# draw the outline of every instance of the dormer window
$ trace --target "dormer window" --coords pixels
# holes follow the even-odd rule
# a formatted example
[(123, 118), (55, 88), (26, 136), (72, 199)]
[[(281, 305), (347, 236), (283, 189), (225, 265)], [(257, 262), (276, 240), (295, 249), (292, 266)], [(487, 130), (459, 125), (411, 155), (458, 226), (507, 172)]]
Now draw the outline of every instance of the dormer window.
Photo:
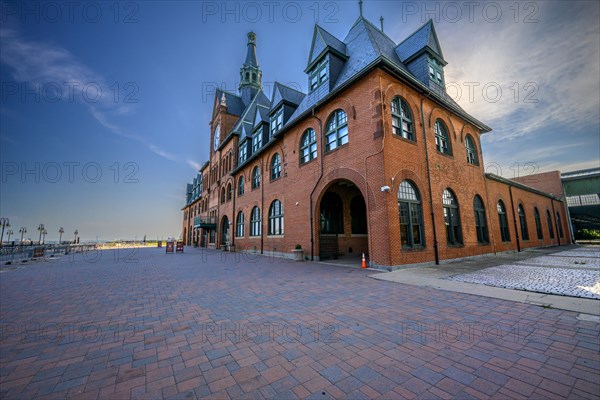
[(329, 59), (325, 58), (317, 64), (309, 73), (309, 81), (310, 91), (313, 91), (328, 79), (328, 60)]
[(271, 118), (270, 124), (270, 128), (271, 136), (272, 136), (278, 131), (282, 128), (283, 122), (283, 107), (280, 107), (277, 111)]
[(241, 164), (246, 161), (247, 157), (247, 149), (246, 142), (244, 142), (242, 146), (239, 147), (239, 155), (238, 160), (239, 158), (239, 164)]
[(429, 76), (430, 80), (437, 83), (441, 85), (443, 85), (443, 65), (438, 61), (434, 58), (430, 57), (429, 60)]
[(262, 134), (261, 130), (259, 130), (253, 134), (252, 141), (252, 150), (253, 154), (257, 152), (262, 146)]

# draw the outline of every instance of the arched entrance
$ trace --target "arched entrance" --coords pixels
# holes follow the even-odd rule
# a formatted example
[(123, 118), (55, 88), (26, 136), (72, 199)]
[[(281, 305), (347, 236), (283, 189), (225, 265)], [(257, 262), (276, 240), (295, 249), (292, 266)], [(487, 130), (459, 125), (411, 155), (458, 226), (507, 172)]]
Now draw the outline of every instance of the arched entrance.
[(222, 217), (221, 230), (221, 245), (228, 245), (230, 240), (229, 231), (230, 226), (229, 221), (227, 216)]
[(319, 259), (357, 258), (361, 257), (362, 253), (368, 254), (368, 237), (367, 210), (364, 198), (358, 187), (351, 181), (343, 179), (334, 182), (327, 187), (321, 198), (318, 211), (319, 221)]

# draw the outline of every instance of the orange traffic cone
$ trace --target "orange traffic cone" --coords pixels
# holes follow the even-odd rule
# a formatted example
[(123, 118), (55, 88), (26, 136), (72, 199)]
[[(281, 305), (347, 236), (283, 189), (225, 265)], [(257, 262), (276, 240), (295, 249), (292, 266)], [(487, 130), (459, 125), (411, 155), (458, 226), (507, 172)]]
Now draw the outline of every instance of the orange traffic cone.
[(362, 253), (362, 263), (361, 268), (367, 268), (366, 262), (365, 255), (366, 254)]

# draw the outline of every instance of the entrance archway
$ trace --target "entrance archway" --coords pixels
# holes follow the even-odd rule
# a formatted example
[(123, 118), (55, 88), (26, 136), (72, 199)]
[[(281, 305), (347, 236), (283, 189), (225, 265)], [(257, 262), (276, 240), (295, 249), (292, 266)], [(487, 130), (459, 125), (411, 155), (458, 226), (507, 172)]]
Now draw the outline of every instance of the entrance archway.
[(356, 258), (360, 257), (363, 253), (368, 254), (368, 239), (367, 210), (364, 198), (358, 187), (352, 181), (342, 179), (334, 182), (326, 188), (321, 198), (318, 211), (319, 221), (319, 259)]
[(228, 218), (229, 217), (225, 216), (222, 218), (221, 229), (221, 245), (228, 245), (229, 243), (229, 227), (230, 227)]

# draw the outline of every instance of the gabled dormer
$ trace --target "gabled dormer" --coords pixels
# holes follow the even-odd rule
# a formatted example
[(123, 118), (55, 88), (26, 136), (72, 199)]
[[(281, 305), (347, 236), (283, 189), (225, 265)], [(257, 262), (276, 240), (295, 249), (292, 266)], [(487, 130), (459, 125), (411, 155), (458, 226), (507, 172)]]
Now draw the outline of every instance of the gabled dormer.
[(445, 92), (445, 81), (443, 67), (448, 64), (444, 59), (440, 44), (434, 26), (433, 21), (429, 20), (421, 27), (396, 47), (395, 51), (400, 59), (414, 76), (434, 90)]
[(251, 154), (255, 154), (268, 142), (269, 138), (269, 129), (268, 108), (258, 105), (256, 105), (253, 127), (251, 135), (252, 139)]
[(335, 84), (344, 64), (348, 58), (346, 44), (319, 26), (315, 25), (313, 37), (308, 63), (305, 71), (308, 75), (308, 91), (309, 95), (313, 95), (318, 92), (318, 98), (329, 92)]
[(275, 82), (271, 102), (271, 111), (269, 112), (270, 132), (270, 137), (273, 137), (282, 128), (305, 97), (305, 94), (282, 84), (278, 82)]

